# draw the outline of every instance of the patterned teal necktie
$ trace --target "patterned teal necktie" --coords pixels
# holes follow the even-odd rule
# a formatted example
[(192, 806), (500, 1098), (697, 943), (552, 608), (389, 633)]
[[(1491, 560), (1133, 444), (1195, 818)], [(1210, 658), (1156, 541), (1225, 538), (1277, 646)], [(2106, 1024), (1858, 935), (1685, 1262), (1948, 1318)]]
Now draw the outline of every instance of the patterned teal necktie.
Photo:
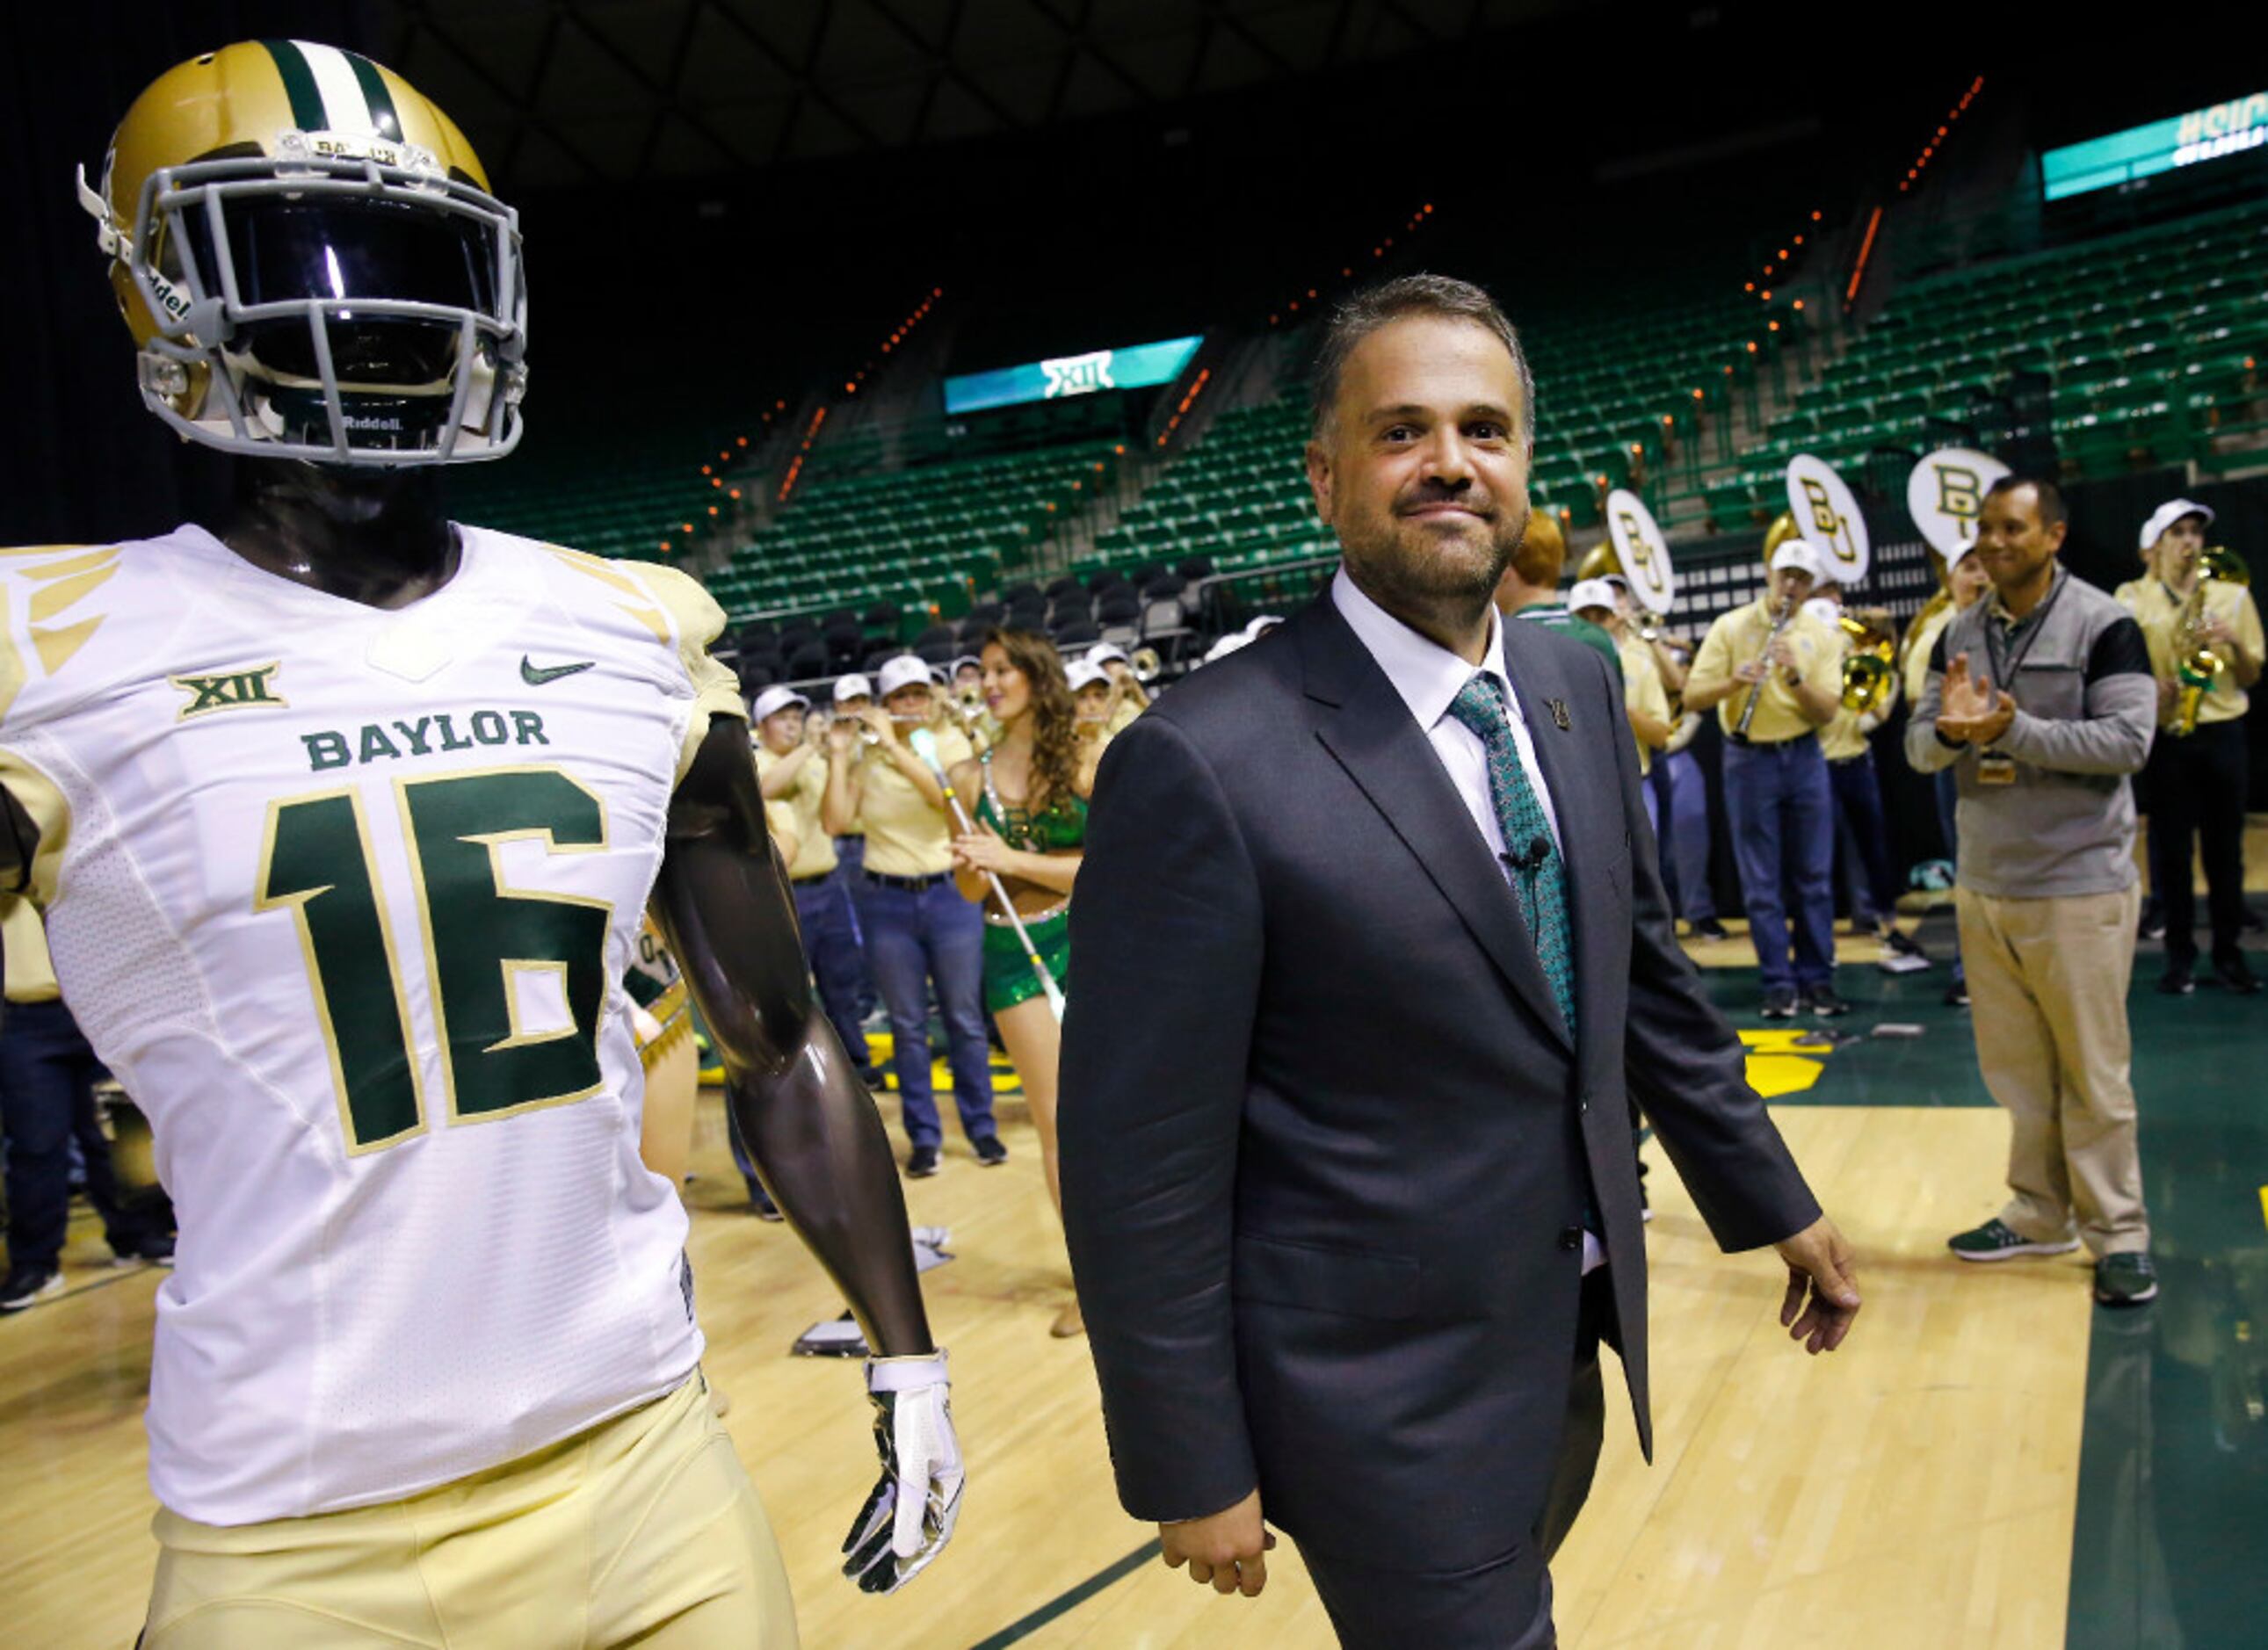
[(1571, 1036), (1576, 1027), (1571, 929), (1568, 915), (1565, 863), (1551, 836), (1549, 822), (1521, 761), (1499, 681), (1487, 672), (1475, 673), (1449, 707), (1449, 713), (1484, 742), (1491, 794), (1512, 867), (1510, 880), (1548, 983)]

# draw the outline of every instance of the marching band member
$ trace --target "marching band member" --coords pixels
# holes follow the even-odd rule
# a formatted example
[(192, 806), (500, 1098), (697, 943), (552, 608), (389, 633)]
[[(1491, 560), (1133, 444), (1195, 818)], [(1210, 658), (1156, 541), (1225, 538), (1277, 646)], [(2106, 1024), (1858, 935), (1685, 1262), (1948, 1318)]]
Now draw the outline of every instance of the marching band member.
[[(988, 634), (983, 652), (987, 703), (1004, 730), (999, 742), (980, 760), (965, 761), (953, 773), (957, 793), (979, 796), (976, 832), (961, 836), (952, 846), (957, 883), (964, 898), (979, 905), (992, 896), (986, 873), (998, 878), (1022, 923), (1033, 953), (1060, 986), (1068, 976), (1069, 899), (1082, 859), (1087, 804), (1101, 744), (1082, 751), (1069, 682), (1052, 645), (1034, 632), (1005, 628)], [(1006, 914), (987, 908), (983, 943), (985, 999), (1021, 1081), (1040, 1138), (1049, 1194), (1061, 1211), (1056, 1123), (1061, 1028), (1039, 974)], [(1059, 1313), (1049, 1331), (1058, 1338), (1079, 1334), (1084, 1327), (1075, 1300)]]
[[(1910, 705), (1918, 705), (1936, 639), (1953, 617), (1979, 599), (1992, 586), (1972, 541), (1956, 551), (1946, 568), (1947, 602), (1918, 615), (1904, 643), (1903, 685)], [(1933, 776), (1936, 809), (1948, 859), (1958, 864), (1958, 841), (1956, 818), (1957, 784), (1954, 771), (1946, 769)], [(1970, 1001), (1956, 926), (1951, 981), (1943, 998), (1948, 1006), (1967, 1006)]]
[[(1848, 873), (1854, 932), (1874, 934), (1889, 950), (1901, 955), (1921, 955), (1921, 947), (1895, 925), (1898, 886), (1889, 846), (1887, 814), (1868, 738), (1896, 703), (1897, 682), (1892, 675), (1878, 704), (1863, 711), (1838, 701), (1836, 714), (1819, 733), (1836, 805), (1837, 844)], [(1825, 609), (1819, 615), (1841, 643), (1840, 656), (1846, 666), (1861, 640), (1841, 626), (1845, 601), (1839, 582), (1824, 580), (1807, 607)], [(1867, 616), (1876, 636), (1887, 632), (1888, 615), (1877, 613)]]
[(2207, 577), (2202, 561), (2205, 527), (2214, 519), (2211, 508), (2180, 497), (2160, 505), (2140, 530), (2155, 575), (2123, 587), (2124, 604), (2142, 627), (2159, 692), (2158, 732), (2145, 773), (2150, 816), (2150, 870), (2165, 924), (2166, 966), (2158, 990), (2172, 996), (2191, 992), (2196, 961), (2193, 843), (2200, 843), (2207, 884), (2213, 972), (2232, 992), (2250, 996), (2262, 989), (2242, 953), (2244, 807), (2247, 791), (2247, 753), (2242, 722), (2263, 664), (2263, 626), (2249, 590), (2239, 581)]
[[(1613, 585), (1604, 578), (1580, 580), (1570, 592), (1567, 610), (1606, 630), (1615, 644), (1625, 693), (1624, 709), (1636, 741), (1641, 777), (1650, 773), (1654, 752), (1666, 747), (1672, 729), (1666, 687), (1651, 648), (1631, 632)], [(1658, 803), (1652, 785), (1640, 786), (1650, 822), (1659, 833)]]
[(1083, 661), (1101, 670), (1111, 690), (1111, 703), (1108, 719), (1108, 732), (1115, 736), (1151, 704), (1151, 696), (1134, 672), (1129, 654), (1115, 645), (1105, 643), (1090, 649)]
[(824, 733), (804, 696), (784, 685), (767, 689), (757, 696), (752, 710), (757, 737), (756, 762), (776, 843), (787, 866), (805, 954), (827, 1015), (870, 1088), (881, 1086), (881, 1072), (872, 1062), (858, 1007), (858, 991), (865, 964), (847, 881), (821, 819), (828, 778)]
[[(920, 1178), (938, 1172), (942, 1131), (934, 1099), (928, 1021), (932, 985), (946, 1026), (955, 1102), (966, 1135), (980, 1162), (989, 1167), (1006, 1159), (992, 1113), (988, 1043), (982, 1013), (983, 923), (950, 885), (954, 859), (946, 799), (938, 777), (909, 744), (909, 734), (928, 720), (932, 689), (923, 661), (907, 655), (888, 660), (879, 674), (883, 709), (869, 704), (854, 717), (838, 718), (828, 733), (828, 771), (823, 807), (826, 827), (838, 835), (854, 821), (865, 829), (866, 858), (858, 900), (871, 965), (888, 1009), (893, 1035), (893, 1060), (910, 1150), (906, 1173)], [(973, 754), (967, 740), (950, 726), (936, 735), (942, 762), (965, 761)]]
[[(1771, 556), (1766, 593), (1713, 622), (1689, 674), (1685, 703), (1694, 711), (1717, 707), (1726, 739), (1725, 789), (1746, 908), (1762, 976), (1764, 1017), (1791, 1019), (1807, 1005), (1822, 1018), (1848, 1013), (1848, 1005), (1833, 990), (1832, 880), (1833, 798), (1817, 735), (1840, 703), (1840, 655), (1835, 637), (1800, 608), (1821, 572), (1816, 552), (1799, 540), (1781, 545)], [(1784, 886), (1794, 895), (1794, 910), (1785, 903)]]

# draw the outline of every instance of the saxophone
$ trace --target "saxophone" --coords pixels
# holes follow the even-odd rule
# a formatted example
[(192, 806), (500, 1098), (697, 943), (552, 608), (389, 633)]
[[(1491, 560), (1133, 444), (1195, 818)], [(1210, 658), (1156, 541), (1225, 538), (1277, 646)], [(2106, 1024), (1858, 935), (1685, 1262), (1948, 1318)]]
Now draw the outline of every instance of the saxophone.
[(2177, 693), (2175, 719), (2169, 731), (2174, 737), (2187, 737), (2196, 731), (2202, 703), (2226, 662), (2202, 635), (2208, 587), (2216, 582), (2242, 586), (2250, 586), (2249, 570), (2240, 556), (2223, 546), (2208, 546), (2199, 553), (2195, 583), (2178, 611), (2173, 630)]

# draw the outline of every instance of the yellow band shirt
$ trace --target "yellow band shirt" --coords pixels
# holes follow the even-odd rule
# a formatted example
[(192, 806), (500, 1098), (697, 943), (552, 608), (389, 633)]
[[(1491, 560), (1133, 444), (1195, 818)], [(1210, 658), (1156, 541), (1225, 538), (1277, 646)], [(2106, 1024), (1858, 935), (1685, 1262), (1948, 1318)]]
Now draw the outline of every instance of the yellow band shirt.
[[(808, 756), (789, 791), (766, 802), (767, 819), (777, 829), (782, 818), (774, 810), (784, 810), (785, 823), (798, 847), (789, 868), (791, 877), (797, 880), (823, 876), (836, 868), (837, 858), (830, 837), (822, 827), (821, 815), (828, 770), (824, 751)], [(759, 746), (755, 757), (759, 776), (768, 776), (787, 759)]]
[[(2154, 577), (2121, 586), (2121, 598), (2143, 630), (2154, 675), (2161, 681), (2176, 680), (2178, 674), (2182, 601)], [(2261, 660), (2264, 651), (2263, 622), (2248, 588), (2215, 579), (2204, 584), (2203, 614), (2226, 621), (2250, 657)], [(2199, 726), (2240, 718), (2249, 709), (2249, 693), (2236, 685), (2225, 647), (2220, 666), (2200, 703), (2197, 719)], [(2178, 703), (2161, 716), (2161, 726), (2171, 726), (2178, 718)]]
[[(927, 877), (951, 871), (952, 817), (946, 808), (932, 806), (890, 755), (879, 748), (863, 748), (853, 759), (853, 774), (861, 786), (858, 821), (866, 837), (865, 869), (897, 877)], [(955, 764), (973, 760), (974, 751), (964, 733), (948, 727), (933, 727), (939, 762), (949, 775)], [(974, 808), (972, 800), (963, 798), (963, 807)]]
[[(1718, 618), (1711, 626), (1688, 675), (1687, 694), (1734, 681), (1738, 667), (1763, 659), (1774, 622), (1764, 597)], [(1717, 707), (1721, 727), (1728, 734), (1737, 730), (1752, 690), (1761, 695), (1747, 733), (1750, 742), (1760, 745), (1782, 742), (1817, 733), (1819, 726), (1806, 717), (1782, 672), (1775, 667), (1756, 690), (1742, 684)], [(1793, 651), (1804, 681), (1832, 698), (1839, 694), (1842, 652), (1837, 637), (1816, 618), (1799, 610), (1780, 633)]]
[[(1667, 724), (1671, 720), (1667, 693), (1656, 659), (1649, 645), (1634, 637), (1617, 640), (1616, 650), (1621, 664), (1626, 702), (1631, 708), (1651, 714)], [(1633, 733), (1643, 775), (1649, 772), (1654, 752)]]

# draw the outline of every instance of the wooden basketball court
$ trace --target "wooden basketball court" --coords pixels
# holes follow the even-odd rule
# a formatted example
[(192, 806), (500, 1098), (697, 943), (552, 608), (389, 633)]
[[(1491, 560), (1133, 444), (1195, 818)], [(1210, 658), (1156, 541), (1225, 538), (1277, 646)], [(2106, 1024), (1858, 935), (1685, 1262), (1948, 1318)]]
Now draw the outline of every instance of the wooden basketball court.
[[(1986, 1108), (1792, 1105), (1778, 1113), (1800, 1162), (1859, 1250), (1867, 1307), (1844, 1353), (1814, 1361), (1786, 1343), (1774, 1321), (1780, 1282), (1770, 1256), (1720, 1257), (1667, 1168), (1650, 1176), (1659, 1215), (1650, 1229), (1660, 1456), (1646, 1468), (1611, 1383), (1608, 1443), (1596, 1491), (1556, 1571), (1563, 1643), (1583, 1649), (1986, 1645), (2013, 1650), (2063, 1644), (2091, 1304), (2082, 1263), (1962, 1268), (1941, 1249), (1943, 1236), (1993, 1212), (2006, 1123)], [(790, 1233), (746, 1214), (714, 1096), (704, 1099), (688, 1203), (710, 1374), (733, 1402), (728, 1419), (787, 1554), (806, 1646), (955, 1650), (983, 1645), (1300, 1649), (1332, 1644), (1326, 1619), (1286, 1543), (1260, 1601), (1221, 1600), (1150, 1559), (1111, 1575), (1153, 1536), (1116, 1507), (1086, 1343), (1048, 1338), (1069, 1277), (1021, 1104), (1002, 1097), (1011, 1162), (986, 1172), (958, 1145), (940, 1176), (907, 1188), (917, 1222), (950, 1226), (957, 1260), (925, 1278), (936, 1330), (950, 1349), (971, 1483), (955, 1543), (903, 1594), (872, 1600), (836, 1575), (836, 1550), (874, 1472), (868, 1416), (856, 1365), (787, 1357), (795, 1336), (840, 1305)], [(73, 1293), (0, 1323), (0, 1588), (11, 1645), (123, 1646), (137, 1630), (154, 1558), (141, 1425), (157, 1271), (112, 1271), (92, 1218), (81, 1217), (66, 1261)]]

